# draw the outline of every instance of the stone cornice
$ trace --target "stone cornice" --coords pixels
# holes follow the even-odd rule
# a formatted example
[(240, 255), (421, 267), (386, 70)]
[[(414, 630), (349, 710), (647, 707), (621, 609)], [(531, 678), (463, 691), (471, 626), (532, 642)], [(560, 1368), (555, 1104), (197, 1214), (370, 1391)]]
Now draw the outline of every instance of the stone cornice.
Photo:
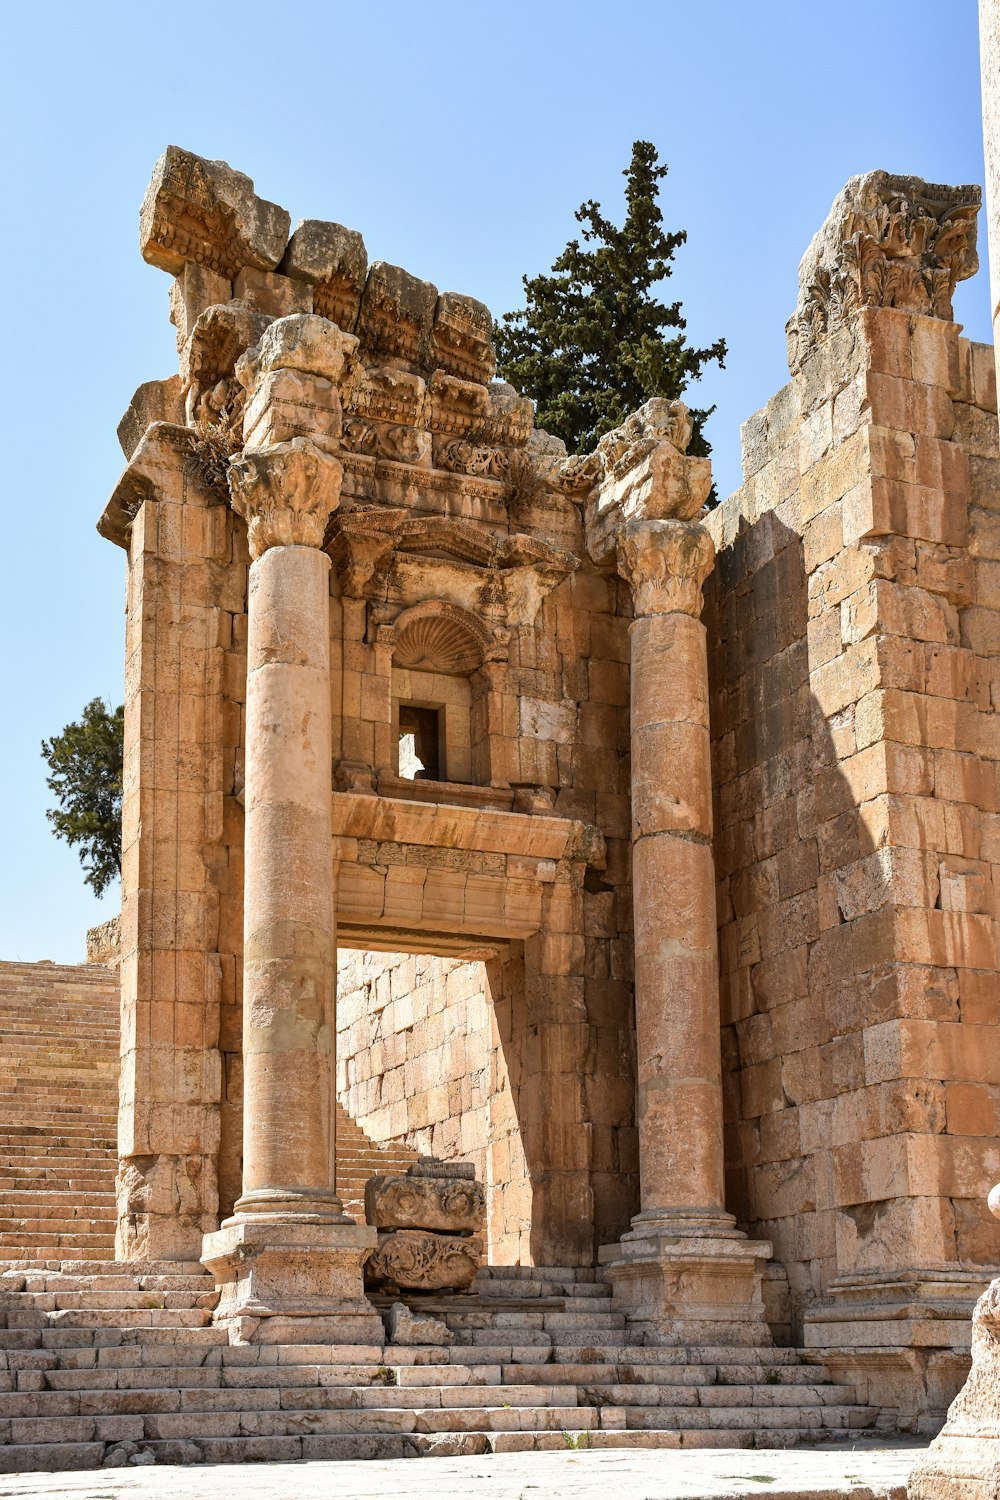
[(711, 537), (703, 526), (680, 520), (649, 520), (627, 522), (617, 540), (616, 559), (619, 572), (632, 589), (636, 618), (671, 613), (683, 613), (698, 619), (703, 608), (702, 587), (714, 563), (715, 549)]

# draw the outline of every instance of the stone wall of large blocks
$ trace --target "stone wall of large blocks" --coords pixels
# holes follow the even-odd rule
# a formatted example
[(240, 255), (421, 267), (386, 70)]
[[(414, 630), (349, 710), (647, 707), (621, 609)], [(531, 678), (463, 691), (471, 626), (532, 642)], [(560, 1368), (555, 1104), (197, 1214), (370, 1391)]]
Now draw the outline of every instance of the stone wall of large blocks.
[(531, 1214), (530, 1182), (510, 1076), (512, 978), (505, 963), (462, 960), (425, 955), (369, 953), (341, 950), (338, 974), (338, 1093), (349, 1112), (375, 1140), (405, 1142), (423, 1154), (472, 1162), (487, 1194), (487, 1256), (492, 1264), (516, 1264), (529, 1258)]
[(908, 1270), (988, 1267), (999, 1257), (985, 1196), (1000, 1172), (1000, 1000), (997, 989), (997, 867), (1000, 862), (1000, 482), (993, 350), (961, 339), (956, 325), (890, 308), (863, 309), (815, 348), (794, 377), (744, 428), (744, 485), (709, 518), (719, 555), (708, 593), (729, 1200), (744, 1226), (771, 1239), (788, 1272), (797, 1316), (838, 1277), (897, 1278)]

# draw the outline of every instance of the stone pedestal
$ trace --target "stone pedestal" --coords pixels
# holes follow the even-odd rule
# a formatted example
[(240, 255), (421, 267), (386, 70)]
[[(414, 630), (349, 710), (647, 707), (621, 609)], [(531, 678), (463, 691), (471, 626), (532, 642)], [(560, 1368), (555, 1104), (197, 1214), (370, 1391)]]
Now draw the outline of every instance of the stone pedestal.
[(590, 534), (613, 545), (618, 570), (631, 586), (636, 617), (631, 629), (632, 854), (639, 1159), (641, 1212), (619, 1244), (601, 1249), (617, 1307), (655, 1339), (753, 1345), (769, 1342), (760, 1281), (770, 1244), (748, 1241), (725, 1211), (719, 1002), (705, 627), (700, 622), (703, 583), (715, 560), (712, 540), (695, 522), (711, 480), (704, 460), (687, 459), (666, 439), (656, 442), (635, 419), (623, 455), (617, 449)]
[(375, 1243), (375, 1230), (349, 1222), (328, 1222), (288, 1216), (249, 1215), (238, 1211), (218, 1232), (203, 1237), (202, 1263), (214, 1274), (221, 1293), (214, 1321), (227, 1327), (233, 1342), (280, 1343), (382, 1344), (385, 1338), (381, 1320), (363, 1293), (361, 1265)]

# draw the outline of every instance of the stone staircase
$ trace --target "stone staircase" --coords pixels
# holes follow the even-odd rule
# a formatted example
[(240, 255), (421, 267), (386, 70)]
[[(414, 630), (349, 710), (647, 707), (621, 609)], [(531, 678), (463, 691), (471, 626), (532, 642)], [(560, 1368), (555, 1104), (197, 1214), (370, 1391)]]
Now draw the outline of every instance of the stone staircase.
[[(116, 1149), (119, 1039), (118, 972), (99, 965), (76, 966), (0, 963), (0, 1259), (99, 1260), (114, 1256)], [(337, 1104), (337, 1180), (348, 1214), (364, 1223), (364, 1184), (373, 1173), (405, 1171), (416, 1159), (416, 1153), (401, 1145), (376, 1146)]]
[(118, 1064), (118, 985), (116, 972), (99, 966), (1, 963), (0, 978), (0, 1256), (11, 1258), (93, 1259), (113, 1256), (115, 1221), (114, 1191)]
[(637, 1344), (612, 1306), (599, 1270), (496, 1268), (483, 1271), (470, 1294), (408, 1297), (412, 1309), (444, 1321), (453, 1342), (443, 1346), (233, 1346), (210, 1321), (215, 1295), (210, 1279), (184, 1263), (127, 1268), (112, 1261), (14, 1269), (0, 1275), (0, 1471), (54, 1470), (134, 1463), (190, 1463), (467, 1454), (572, 1447), (779, 1447), (825, 1439), (872, 1425), (876, 1412), (854, 1405), (852, 1388), (826, 1382), (789, 1349), (691, 1349)]
[[(615, 1312), (600, 1269), (486, 1268), (466, 1295), (412, 1294), (410, 1308), (445, 1323), (447, 1343), (416, 1346), (235, 1346), (210, 1322), (216, 1294), (210, 1277), (193, 1263), (119, 1264), (113, 1256), (118, 976), (105, 968), (0, 964), (0, 1185), (0, 1471), (53, 1470), (130, 1463), (409, 1456), (573, 1447), (785, 1446), (871, 1425), (878, 1413), (853, 1404), (854, 1393), (783, 1349), (689, 1349), (641, 1344)], [(346, 1208), (362, 1221), (364, 1183), (374, 1171), (405, 1171), (416, 1155), (402, 1147), (377, 1148), (338, 1107), (338, 1177)]]

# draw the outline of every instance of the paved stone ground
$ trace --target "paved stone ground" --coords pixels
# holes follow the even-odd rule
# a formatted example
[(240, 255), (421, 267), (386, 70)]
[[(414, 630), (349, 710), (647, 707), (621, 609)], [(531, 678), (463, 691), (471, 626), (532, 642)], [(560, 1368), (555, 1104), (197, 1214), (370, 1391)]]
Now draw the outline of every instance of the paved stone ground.
[(896, 1440), (889, 1442), (868, 1441), (797, 1450), (652, 1450), (501, 1454), (486, 1458), (321, 1462), (235, 1466), (126, 1468), (70, 1474), (0, 1475), (0, 1497), (70, 1497), (74, 1500), (201, 1500), (236, 1496), (244, 1500), (380, 1500), (402, 1491), (408, 1500), (621, 1500), (722, 1500), (726, 1497), (766, 1496), (771, 1500), (905, 1500), (905, 1480), (926, 1444)]

